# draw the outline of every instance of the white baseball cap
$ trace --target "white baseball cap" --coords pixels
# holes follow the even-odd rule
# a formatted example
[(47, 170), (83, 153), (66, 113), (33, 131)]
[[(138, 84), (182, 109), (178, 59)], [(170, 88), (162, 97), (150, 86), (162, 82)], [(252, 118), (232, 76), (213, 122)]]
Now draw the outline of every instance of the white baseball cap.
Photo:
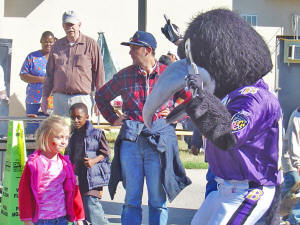
[(174, 48), (175, 49), (170, 49), (167, 54), (168, 55), (174, 55), (178, 61), (179, 58), (177, 54), (177, 47), (176, 49)]
[(64, 12), (63, 16), (62, 17), (62, 21), (63, 25), (65, 23), (77, 24), (81, 22), (80, 21), (78, 14), (74, 11), (71, 10), (69, 11)]

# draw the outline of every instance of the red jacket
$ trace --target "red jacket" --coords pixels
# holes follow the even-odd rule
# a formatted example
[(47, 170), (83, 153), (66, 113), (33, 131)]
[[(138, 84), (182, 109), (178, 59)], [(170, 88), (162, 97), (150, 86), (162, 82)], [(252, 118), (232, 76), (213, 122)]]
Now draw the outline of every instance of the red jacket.
[[(38, 184), (41, 178), (41, 172), (43, 169), (40, 156), (41, 152), (39, 149), (29, 156), (29, 157), (24, 169), (19, 185), (19, 213), (21, 221), (28, 220), (32, 220), (34, 223), (38, 221), (39, 215), (39, 204), (38, 200), (37, 195)], [(82, 201), (78, 186), (76, 184), (76, 180), (71, 163), (68, 156), (64, 156), (60, 154), (57, 155), (61, 158), (63, 163), (63, 167), (66, 173), (66, 178), (63, 184), (65, 195), (66, 209), (67, 215), (67, 219), (71, 222), (78, 220), (84, 220), (85, 218), (84, 210)]]

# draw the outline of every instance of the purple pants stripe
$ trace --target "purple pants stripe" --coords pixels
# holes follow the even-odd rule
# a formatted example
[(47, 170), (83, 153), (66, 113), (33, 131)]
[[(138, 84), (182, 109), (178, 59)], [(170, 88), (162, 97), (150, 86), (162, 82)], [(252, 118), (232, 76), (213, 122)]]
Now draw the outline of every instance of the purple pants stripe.
[(245, 198), (241, 205), (239, 207), (235, 212), (228, 222), (227, 225), (240, 225), (244, 224), (248, 217), (254, 209), (256, 206), (260, 198), (263, 193), (261, 189), (263, 188), (261, 187), (254, 189), (250, 189), (247, 194), (244, 198)]

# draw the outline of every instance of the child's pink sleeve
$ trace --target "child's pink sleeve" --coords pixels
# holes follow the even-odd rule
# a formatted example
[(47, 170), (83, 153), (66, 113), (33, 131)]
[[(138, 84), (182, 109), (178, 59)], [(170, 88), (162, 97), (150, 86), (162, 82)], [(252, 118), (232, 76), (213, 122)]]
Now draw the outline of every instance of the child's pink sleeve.
[(32, 220), (34, 216), (34, 213), (36, 205), (33, 194), (31, 188), (31, 175), (30, 170), (27, 164), (26, 164), (21, 177), (19, 185), (19, 197), (18, 195), (19, 201), (19, 214), (20, 220), (24, 221), (25, 220)]

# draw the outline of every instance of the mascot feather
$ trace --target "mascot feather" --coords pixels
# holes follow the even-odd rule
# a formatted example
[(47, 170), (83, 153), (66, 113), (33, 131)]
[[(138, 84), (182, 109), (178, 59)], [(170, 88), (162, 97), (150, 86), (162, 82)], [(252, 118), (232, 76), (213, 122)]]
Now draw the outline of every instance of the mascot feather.
[[(200, 14), (194, 18), (187, 28), (183, 40), (178, 49), (178, 54), (186, 58), (171, 64), (164, 72), (148, 98), (143, 110), (143, 115), (146, 126), (151, 127), (152, 117), (158, 108), (168, 99), (177, 92), (186, 87), (193, 91), (192, 97), (173, 110), (168, 117), (168, 121), (172, 122), (179, 115), (188, 114), (197, 128), (206, 138), (205, 154), (211, 170), (215, 174), (218, 185), (218, 190), (209, 194), (192, 220), (192, 225), (201, 224), (255, 224), (270, 209), (273, 202), (279, 199), (277, 195), (281, 180), (279, 166), (280, 157), (281, 119), (281, 109), (277, 97), (269, 90), (268, 86), (262, 79), (272, 68), (271, 56), (268, 47), (260, 35), (245, 21), (237, 14), (227, 9), (216, 9)], [(190, 44), (190, 52), (183, 51), (188, 40)], [(270, 220), (264, 224), (271, 224)], [(191, 64), (196, 64), (196, 69)]]

